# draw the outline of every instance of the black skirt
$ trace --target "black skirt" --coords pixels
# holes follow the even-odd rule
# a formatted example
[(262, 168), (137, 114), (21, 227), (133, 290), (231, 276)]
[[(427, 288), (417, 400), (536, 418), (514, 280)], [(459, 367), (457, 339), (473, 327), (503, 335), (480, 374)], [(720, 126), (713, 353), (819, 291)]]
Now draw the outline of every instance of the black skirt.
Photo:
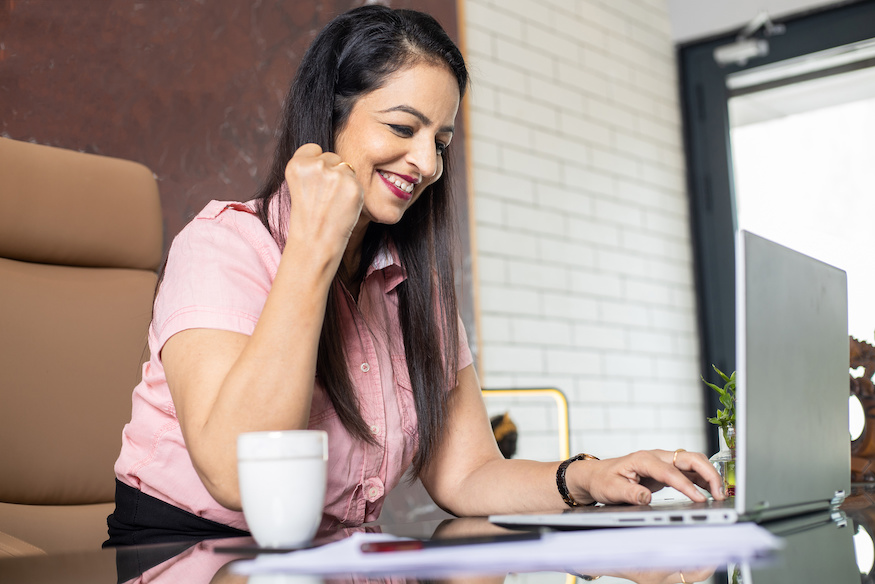
[(250, 536), (248, 532), (200, 517), (144, 493), (137, 489), (116, 480), (115, 510), (107, 519), (109, 538), (102, 547), (178, 542), (188, 542), (206, 539)]

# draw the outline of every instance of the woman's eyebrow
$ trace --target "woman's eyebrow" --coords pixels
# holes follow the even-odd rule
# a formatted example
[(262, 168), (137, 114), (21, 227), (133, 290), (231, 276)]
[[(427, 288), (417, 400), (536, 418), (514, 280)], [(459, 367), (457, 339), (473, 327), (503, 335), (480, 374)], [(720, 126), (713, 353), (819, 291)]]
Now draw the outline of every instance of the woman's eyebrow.
[[(407, 105), (398, 105), (384, 110), (379, 113), (386, 113), (396, 111), (400, 111), (414, 116), (420, 120), (425, 126), (429, 126), (433, 123), (427, 116), (415, 108)], [(448, 126), (441, 127), (439, 131), (443, 133), (454, 133), (454, 128), (453, 124)]]

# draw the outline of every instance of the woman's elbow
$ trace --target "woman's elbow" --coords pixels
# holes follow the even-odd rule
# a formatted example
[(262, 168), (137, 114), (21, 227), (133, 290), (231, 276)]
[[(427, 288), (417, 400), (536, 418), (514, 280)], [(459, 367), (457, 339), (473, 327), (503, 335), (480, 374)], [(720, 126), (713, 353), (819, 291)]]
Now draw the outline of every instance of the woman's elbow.
[(426, 485), (426, 490), (434, 503), (442, 510), (454, 516), (459, 517), (466, 515), (463, 497), (459, 497), (453, 488), (447, 488), (443, 485), (435, 484)]
[(227, 489), (223, 492), (217, 491), (215, 494), (211, 493), (216, 501), (221, 505), (226, 508), (233, 511), (242, 511), (242, 503), (239, 491), (239, 489)]
[(195, 469), (202, 483), (212, 498), (223, 507), (233, 511), (242, 511), (242, 503), (238, 481), (236, 472), (230, 473), (225, 473), (217, 472), (211, 473), (195, 466)]

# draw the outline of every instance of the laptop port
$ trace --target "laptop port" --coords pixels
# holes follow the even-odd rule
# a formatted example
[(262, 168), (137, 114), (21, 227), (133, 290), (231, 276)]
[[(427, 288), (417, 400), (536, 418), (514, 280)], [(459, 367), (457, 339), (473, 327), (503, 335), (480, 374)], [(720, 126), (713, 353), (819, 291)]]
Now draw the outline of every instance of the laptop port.
[(675, 523), (682, 523), (683, 521), (683, 517), (681, 516), (670, 516), (669, 518), (670, 522)]

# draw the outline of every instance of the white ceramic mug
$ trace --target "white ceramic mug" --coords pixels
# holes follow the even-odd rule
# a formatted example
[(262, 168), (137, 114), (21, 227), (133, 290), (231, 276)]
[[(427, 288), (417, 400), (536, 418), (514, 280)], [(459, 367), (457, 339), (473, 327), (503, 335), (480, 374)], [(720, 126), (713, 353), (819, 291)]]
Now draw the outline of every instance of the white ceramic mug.
[(262, 547), (278, 548), (306, 546), (313, 538), (321, 522), (326, 490), (327, 432), (315, 430), (297, 430), (293, 431), (243, 433), (238, 436), (237, 449), (239, 484), (244, 515), (254, 539)]

